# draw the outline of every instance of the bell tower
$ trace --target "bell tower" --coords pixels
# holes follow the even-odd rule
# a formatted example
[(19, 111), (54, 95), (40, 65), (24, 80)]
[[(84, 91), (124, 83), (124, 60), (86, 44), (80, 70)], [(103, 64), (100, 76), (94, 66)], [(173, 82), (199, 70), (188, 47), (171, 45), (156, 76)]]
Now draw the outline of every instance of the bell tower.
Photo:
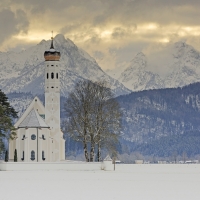
[(60, 53), (54, 49), (53, 38), (52, 36), (51, 41), (51, 45), (49, 50), (44, 52), (45, 64), (45, 122), (49, 125), (51, 132), (53, 149), (52, 152), (52, 161), (58, 161), (62, 160), (63, 144), (61, 144), (63, 141), (63, 133), (61, 132), (60, 125), (60, 72), (59, 67)]

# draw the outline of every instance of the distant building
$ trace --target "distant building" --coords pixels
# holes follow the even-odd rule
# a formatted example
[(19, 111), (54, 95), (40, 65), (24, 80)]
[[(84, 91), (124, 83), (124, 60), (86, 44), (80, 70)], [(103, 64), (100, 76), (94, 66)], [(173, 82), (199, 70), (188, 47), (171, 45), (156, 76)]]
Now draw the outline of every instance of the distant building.
[(115, 164), (121, 164), (124, 163), (119, 160), (115, 160)]
[(158, 161), (158, 164), (167, 164), (167, 161)]
[(142, 160), (135, 160), (135, 164), (143, 164), (145, 162)]

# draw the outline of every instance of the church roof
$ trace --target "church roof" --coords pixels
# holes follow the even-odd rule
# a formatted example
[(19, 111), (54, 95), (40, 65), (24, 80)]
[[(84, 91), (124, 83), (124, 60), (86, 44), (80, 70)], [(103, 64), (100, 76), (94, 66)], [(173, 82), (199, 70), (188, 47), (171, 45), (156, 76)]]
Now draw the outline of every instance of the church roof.
[(40, 116), (36, 110), (34, 109), (33, 108), (30, 112), (20, 124), (18, 127), (21, 128), (47, 128), (49, 127), (45, 122), (41, 116), (40, 118)]
[(37, 110), (39, 114), (40, 115), (44, 115), (45, 111), (45, 109), (42, 103), (39, 99), (38, 97), (35, 97), (31, 103), (20, 118), (17, 121), (14, 126), (16, 127), (14, 128), (18, 128), (19, 126), (24, 120), (32, 110), (33, 109)]
[(112, 161), (112, 160), (108, 154), (104, 160), (105, 161)]

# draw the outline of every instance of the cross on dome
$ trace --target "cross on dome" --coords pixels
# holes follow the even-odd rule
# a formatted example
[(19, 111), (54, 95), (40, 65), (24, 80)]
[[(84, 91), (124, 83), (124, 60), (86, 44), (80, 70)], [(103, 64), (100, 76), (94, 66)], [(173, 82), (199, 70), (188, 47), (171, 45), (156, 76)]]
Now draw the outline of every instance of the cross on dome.
[(51, 45), (49, 50), (44, 52), (45, 61), (59, 61), (60, 57), (60, 52), (55, 50), (54, 48), (53, 41), (54, 37), (53, 39), (53, 32), (52, 30)]
[(54, 50), (55, 52), (54, 48), (53, 43), (53, 38), (54, 40), (53, 36), (53, 32), (52, 30), (52, 35), (51, 39), (52, 41), (51, 42), (50, 51)]

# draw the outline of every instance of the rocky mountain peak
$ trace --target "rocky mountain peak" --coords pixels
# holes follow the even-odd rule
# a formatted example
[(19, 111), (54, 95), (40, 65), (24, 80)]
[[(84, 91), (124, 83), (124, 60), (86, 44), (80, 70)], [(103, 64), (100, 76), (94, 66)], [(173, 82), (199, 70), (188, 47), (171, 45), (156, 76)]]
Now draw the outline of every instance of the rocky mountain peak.
[(59, 34), (57, 34), (54, 38), (54, 39), (58, 44), (58, 42), (61, 43), (66, 41), (66, 40), (64, 36), (65, 35)]
[(131, 68), (132, 68), (132, 70), (140, 69), (138, 70), (145, 68), (147, 63), (147, 60), (145, 55), (141, 52), (137, 54), (136, 54), (134, 58), (133, 59), (132, 61), (131, 59), (130, 66), (126, 69)]
[[(44, 94), (44, 52), (49, 49), (51, 40), (46, 41), (42, 40), (39, 44), (31, 47), (24, 52), (18, 53), (13, 52), (11, 57), (8, 52), (0, 55), (0, 87), (5, 93), (16, 92), (30, 92), (34, 94)], [(73, 88), (77, 81), (86, 79), (94, 81), (106, 80), (113, 90), (116, 96), (123, 94), (126, 94), (130, 92), (123, 84), (107, 75), (100, 67), (97, 63), (88, 53), (83, 50), (78, 48), (72, 41), (68, 39), (66, 40), (64, 36), (60, 34), (55, 36), (54, 43), (55, 49), (61, 53), (60, 66), (61, 88), (61, 95), (66, 96)]]

